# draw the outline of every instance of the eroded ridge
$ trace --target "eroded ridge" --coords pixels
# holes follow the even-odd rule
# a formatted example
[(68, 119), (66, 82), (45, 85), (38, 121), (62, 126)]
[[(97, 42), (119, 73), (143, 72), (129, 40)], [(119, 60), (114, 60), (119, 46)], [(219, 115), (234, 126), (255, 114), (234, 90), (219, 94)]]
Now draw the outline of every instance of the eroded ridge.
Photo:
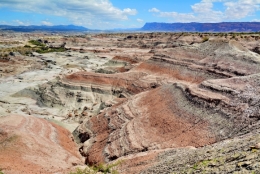
[[(51, 36), (47, 34), (32, 34), (36, 41), (28, 41), (27, 35), (19, 35), (25, 42), (16, 42), (12, 39), (13, 46), (3, 47), (3, 51), (7, 51), (10, 47), (17, 47), (18, 53), (14, 51), (6, 57), (1, 59), (0, 72), (1, 76), (0, 87), (0, 114), (4, 116), (1, 120), (12, 119), (17, 119), (17, 125), (9, 126), (9, 121), (2, 121), (8, 130), (15, 128), (22, 133), (14, 132), (15, 137), (24, 136), (23, 142), (20, 138), (14, 139), (19, 144), (33, 154), (35, 145), (40, 154), (47, 154), (57, 151), (57, 155), (54, 161), (63, 160), (58, 168), (50, 168), (51, 172), (68, 171), (64, 168), (72, 168), (71, 164), (77, 164), (78, 156), (73, 152), (66, 148), (62, 142), (67, 142), (67, 138), (63, 138), (63, 129), (51, 124), (47, 120), (53, 121), (73, 132), (74, 138), (78, 145), (78, 150), (85, 159), (85, 164), (93, 165), (123, 161), (117, 168), (121, 173), (170, 173), (174, 172), (195, 173), (233, 172), (237, 171), (245, 173), (259, 171), (258, 159), (259, 151), (257, 131), (259, 133), (259, 75), (260, 71), (259, 38), (258, 34), (188, 33), (118, 33), (110, 34), (67, 35)], [(0, 138), (8, 142), (13, 133), (3, 130)], [(9, 151), (26, 160), (31, 159), (19, 151)], [(29, 160), (28, 165), (37, 166), (42, 165)], [(36, 42), (44, 45), (44, 51), (41, 47), (31, 45)], [(24, 43), (27, 52), (25, 55), (21, 50)], [(44, 168), (38, 171), (49, 173)], [(19, 67), (27, 62), (28, 66)], [(36, 159), (34, 155), (29, 155), (32, 159)], [(233, 157), (231, 153), (240, 154)], [(35, 118), (36, 117), (46, 118), (46, 120)], [(49, 149), (45, 144), (52, 145)], [(222, 152), (221, 148), (229, 149)], [(235, 143), (240, 143), (237, 149)], [(72, 153), (69, 157), (64, 155)], [(56, 49), (61, 52), (52, 51)]]
[(82, 164), (82, 160), (77, 150), (76, 144), (72, 140), (70, 134), (67, 130), (49, 122), (43, 119), (36, 118), (31, 116), (9, 115), (10, 116), (0, 117), (0, 124), (1, 129), (0, 149), (1, 153), (0, 157), (1, 163), (1, 168), (7, 173), (54, 173), (52, 172), (66, 173), (70, 171), (69, 169), (76, 165)]

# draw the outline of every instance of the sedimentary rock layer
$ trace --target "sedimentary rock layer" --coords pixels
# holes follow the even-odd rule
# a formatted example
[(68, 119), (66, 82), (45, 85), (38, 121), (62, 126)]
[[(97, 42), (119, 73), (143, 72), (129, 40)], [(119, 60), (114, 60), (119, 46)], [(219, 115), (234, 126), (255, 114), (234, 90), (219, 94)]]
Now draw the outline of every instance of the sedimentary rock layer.
[(76, 144), (72, 140), (71, 134), (65, 129), (61, 127), (42, 119), (36, 118), (31, 116), (11, 115), (13, 116), (0, 117), (0, 153), (1, 151), (0, 159), (1, 163), (0, 166), (2, 170), (6, 173), (14, 174), (31, 173), (68, 173), (73, 166), (82, 164), (81, 158), (77, 150)]
[[(21, 45), (18, 50), (32, 50), (32, 45), (24, 45), (14, 39), (4, 41), (5, 45), (0, 45), (2, 54), (8, 53), (7, 57), (1, 58), (0, 74), (4, 78), (0, 78), (0, 116), (7, 116), (2, 118), (5, 128), (1, 132), (1, 142), (8, 142), (11, 147), (22, 146), (34, 160), (37, 151), (39, 156), (46, 154), (50, 161), (64, 160), (56, 168), (38, 169), (44, 173), (53, 172), (67, 172), (66, 167), (71, 168), (71, 161), (78, 159), (77, 154), (64, 147), (61, 143), (69, 139), (57, 140), (67, 132), (59, 133), (61, 129), (45, 121), (30, 116), (41, 117), (57, 122), (72, 131), (78, 126), (73, 133), (81, 154), (85, 157), (85, 163), (91, 165), (124, 161), (117, 169), (122, 173), (165, 173), (178, 172), (189, 173), (196, 172), (202, 174), (204, 170), (209, 173), (233, 172), (237, 169), (243, 173), (257, 171), (258, 158), (253, 156), (259, 152), (256, 144), (259, 139), (254, 133), (259, 132), (259, 75), (260, 71), (259, 38), (258, 34), (233, 33), (124, 33), (69, 36), (62, 35), (56, 36), (34, 33), (33, 36), (50, 47), (64, 46), (63, 52), (41, 54), (33, 52), (26, 54), (13, 52), (9, 54), (10, 49), (17, 50), (11, 46)], [(39, 166), (24, 153), (10, 149), (10, 153), (17, 154), (18, 159), (23, 158), (22, 164), (26, 162), (26, 166)], [(20, 34), (19, 38), (27, 38), (26, 44), (30, 44), (28, 35)], [(55, 159), (47, 155), (57, 151)], [(237, 156), (229, 157), (232, 152), (242, 154)], [(44, 144), (50, 144), (51, 148), (47, 151)], [(230, 149), (222, 154), (221, 148)], [(16, 122), (5, 121), (8, 117)], [(6, 132), (13, 128), (18, 131)], [(0, 39), (5, 39), (5, 35), (0, 35)], [(51, 164), (44, 161), (43, 164), (47, 166)], [(226, 162), (230, 168), (224, 169)], [(4, 168), (4, 172), (12, 170)], [(235, 143), (240, 143), (237, 149)], [(71, 154), (70, 158), (64, 154)], [(19, 114), (24, 116), (13, 116)], [(14, 138), (20, 136), (25, 138)], [(35, 129), (31, 128), (35, 124)]]

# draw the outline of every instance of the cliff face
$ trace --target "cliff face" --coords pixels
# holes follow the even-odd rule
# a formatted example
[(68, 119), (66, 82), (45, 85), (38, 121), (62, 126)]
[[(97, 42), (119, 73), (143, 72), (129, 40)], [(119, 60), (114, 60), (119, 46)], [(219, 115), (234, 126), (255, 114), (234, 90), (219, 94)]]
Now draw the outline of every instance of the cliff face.
[(258, 32), (260, 29), (260, 23), (258, 22), (224, 22), (222, 23), (146, 23), (142, 28), (142, 30), (149, 31), (162, 31), (181, 32)]

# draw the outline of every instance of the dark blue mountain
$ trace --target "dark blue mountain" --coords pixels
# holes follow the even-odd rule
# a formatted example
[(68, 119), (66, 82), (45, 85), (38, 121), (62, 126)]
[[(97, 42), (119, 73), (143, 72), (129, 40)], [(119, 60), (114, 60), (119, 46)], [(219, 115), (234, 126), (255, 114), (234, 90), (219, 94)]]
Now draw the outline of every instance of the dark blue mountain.
[(260, 30), (260, 22), (232, 22), (212, 23), (158, 23), (154, 22), (156, 23), (146, 23), (142, 28), (143, 31), (162, 31), (181, 32), (259, 32)]
[(74, 31), (77, 32), (87, 31), (90, 30), (86, 28), (81, 26), (69, 25), (62, 25), (52, 26), (48, 26), (42, 25), (44, 26), (33, 26), (35, 25), (27, 26), (16, 26), (0, 25), (0, 29), (3, 30), (8, 30), (22, 32), (26, 32), (41, 31), (58, 32)]

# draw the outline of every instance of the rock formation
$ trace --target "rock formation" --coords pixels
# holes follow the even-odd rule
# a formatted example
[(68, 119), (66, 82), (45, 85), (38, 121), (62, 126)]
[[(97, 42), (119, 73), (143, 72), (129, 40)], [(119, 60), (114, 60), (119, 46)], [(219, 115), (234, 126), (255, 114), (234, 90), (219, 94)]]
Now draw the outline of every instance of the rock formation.
[[(62, 35), (58, 37), (52, 37), (40, 33), (30, 34), (30, 37), (45, 40), (53, 45), (65, 44), (63, 52), (52, 52), (41, 54), (33, 51), (33, 45), (25, 47), (30, 53), (26, 54), (22, 52), (17, 38), (23, 38), (25, 43), (29, 45), (27, 35), (15, 33), (13, 39), (8, 35), (0, 35), (7, 45), (2, 48), (3, 53), (10, 51), (8, 44), (13, 46), (22, 53), (7, 56), (1, 59), (0, 107), (0, 124), (7, 127), (0, 132), (0, 141), (15, 149), (10, 149), (10, 154), (18, 154), (21, 158), (21, 164), (39, 167), (39, 171), (44, 173), (53, 172), (64, 172), (71, 171), (74, 165), (80, 165), (78, 152), (83, 156), (87, 165), (109, 164), (122, 161), (116, 168), (121, 173), (218, 173), (239, 172), (250, 173), (259, 171), (259, 103), (259, 88), (260, 58), (258, 50), (259, 38), (258, 34), (192, 33), (131, 33), (97, 34), (73, 36)], [(26, 156), (30, 160), (42, 153), (53, 162), (64, 161), (53, 168), (43, 169), (37, 162), (23, 160)], [(55, 122), (71, 131), (78, 146), (76, 150), (68, 149), (64, 142), (70, 146), (75, 147), (66, 130), (49, 122)], [(8, 162), (0, 166), (6, 172), (12, 171), (17, 172), (21, 166), (13, 167)], [(27, 150), (32, 158), (22, 152), (15, 151), (16, 147), (13, 141), (18, 143)], [(45, 144), (40, 142), (46, 142), (52, 146), (48, 149)], [(29, 168), (20, 168), (26, 172), (31, 172)], [(4, 70), (9, 68), (13, 68), (12, 72)], [(34, 144), (38, 149), (30, 149)], [(53, 157), (47, 156), (56, 151)], [(45, 160), (45, 156), (39, 160)]]
[(21, 173), (64, 173), (68, 173), (72, 167), (78, 165), (82, 164), (82, 161), (80, 155), (76, 150), (76, 144), (71, 141), (70, 132), (63, 128), (62, 128), (43, 119), (40, 119), (32, 116), (11, 115), (3, 117), (0, 117), (0, 151), (1, 169), (4, 170), (4, 173), (16, 174)]

